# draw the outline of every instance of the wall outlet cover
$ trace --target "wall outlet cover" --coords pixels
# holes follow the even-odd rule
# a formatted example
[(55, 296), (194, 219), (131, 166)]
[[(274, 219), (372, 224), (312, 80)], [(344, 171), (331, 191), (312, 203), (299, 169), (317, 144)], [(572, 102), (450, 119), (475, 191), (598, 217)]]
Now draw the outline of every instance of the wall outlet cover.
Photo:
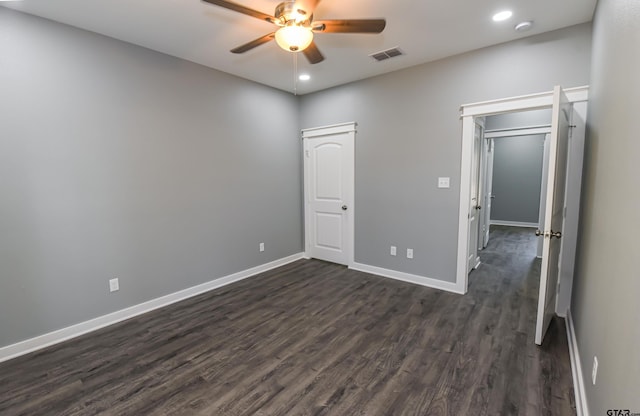
[(109, 279), (109, 284), (110, 292), (114, 292), (119, 290), (119, 278)]
[(396, 256), (397, 252), (397, 250), (396, 246), (391, 246), (390, 249), (390, 255), (392, 256)]
[(438, 188), (450, 188), (450, 178), (448, 177), (439, 177), (438, 180)]
[(407, 258), (409, 259), (413, 259), (413, 249), (409, 248), (407, 250)]
[(261, 242), (260, 244), (259, 242), (259, 250), (260, 252), (264, 252), (265, 250), (265, 244)]

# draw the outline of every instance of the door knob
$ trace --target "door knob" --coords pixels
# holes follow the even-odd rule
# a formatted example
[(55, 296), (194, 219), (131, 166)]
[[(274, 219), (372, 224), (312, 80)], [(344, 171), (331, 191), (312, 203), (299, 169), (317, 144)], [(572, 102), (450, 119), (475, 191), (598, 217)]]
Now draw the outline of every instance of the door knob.
[(347, 205), (344, 205), (340, 208), (344, 211), (346, 211), (348, 209)]
[[(560, 231), (556, 232), (554, 232), (551, 230), (552, 231), (548, 233), (544, 233), (544, 234), (545, 237), (554, 238), (554, 237), (560, 239), (562, 235)], [(539, 236), (543, 235), (543, 232), (538, 229), (538, 230), (535, 231), (535, 235), (538, 236)]]
[(561, 232), (560, 231), (554, 232), (551, 230), (550, 234), (550, 238), (554, 238), (553, 237), (560, 239), (562, 236)]

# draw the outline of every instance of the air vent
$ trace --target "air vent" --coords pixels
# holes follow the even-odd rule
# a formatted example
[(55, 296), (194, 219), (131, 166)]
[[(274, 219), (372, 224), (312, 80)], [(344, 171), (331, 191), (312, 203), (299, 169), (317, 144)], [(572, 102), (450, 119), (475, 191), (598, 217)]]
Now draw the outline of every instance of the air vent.
[(370, 56), (377, 61), (381, 61), (400, 56), (404, 54), (398, 47), (395, 47), (390, 49), (374, 53), (375, 54), (368, 55)]

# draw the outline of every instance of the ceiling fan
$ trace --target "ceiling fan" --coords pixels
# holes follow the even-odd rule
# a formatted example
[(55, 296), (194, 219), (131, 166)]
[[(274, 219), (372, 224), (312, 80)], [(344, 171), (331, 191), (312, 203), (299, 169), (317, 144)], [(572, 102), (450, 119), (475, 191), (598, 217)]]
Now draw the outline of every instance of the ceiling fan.
[(313, 13), (320, 0), (285, 0), (277, 6), (273, 16), (255, 10), (226, 0), (202, 0), (208, 3), (251, 16), (278, 26), (277, 30), (231, 50), (232, 53), (240, 54), (275, 39), (280, 47), (291, 52), (302, 52), (312, 65), (323, 61), (324, 57), (313, 40), (314, 33), (381, 33), (384, 29), (387, 22), (383, 19), (358, 19), (313, 21)]

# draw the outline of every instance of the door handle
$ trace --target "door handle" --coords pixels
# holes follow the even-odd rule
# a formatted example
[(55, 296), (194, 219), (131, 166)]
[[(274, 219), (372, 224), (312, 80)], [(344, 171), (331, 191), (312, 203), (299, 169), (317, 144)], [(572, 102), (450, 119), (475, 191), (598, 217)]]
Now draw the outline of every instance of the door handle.
[[(560, 231), (554, 232), (551, 230), (552, 231), (548, 233), (544, 233), (544, 238), (545, 237), (554, 238), (554, 237), (559, 239), (563, 236), (562, 235)], [(538, 229), (538, 230), (535, 231), (535, 235), (538, 236), (539, 236), (543, 235), (543, 232)]]
[(346, 211), (348, 209), (347, 205), (344, 205), (340, 208), (344, 211)]

